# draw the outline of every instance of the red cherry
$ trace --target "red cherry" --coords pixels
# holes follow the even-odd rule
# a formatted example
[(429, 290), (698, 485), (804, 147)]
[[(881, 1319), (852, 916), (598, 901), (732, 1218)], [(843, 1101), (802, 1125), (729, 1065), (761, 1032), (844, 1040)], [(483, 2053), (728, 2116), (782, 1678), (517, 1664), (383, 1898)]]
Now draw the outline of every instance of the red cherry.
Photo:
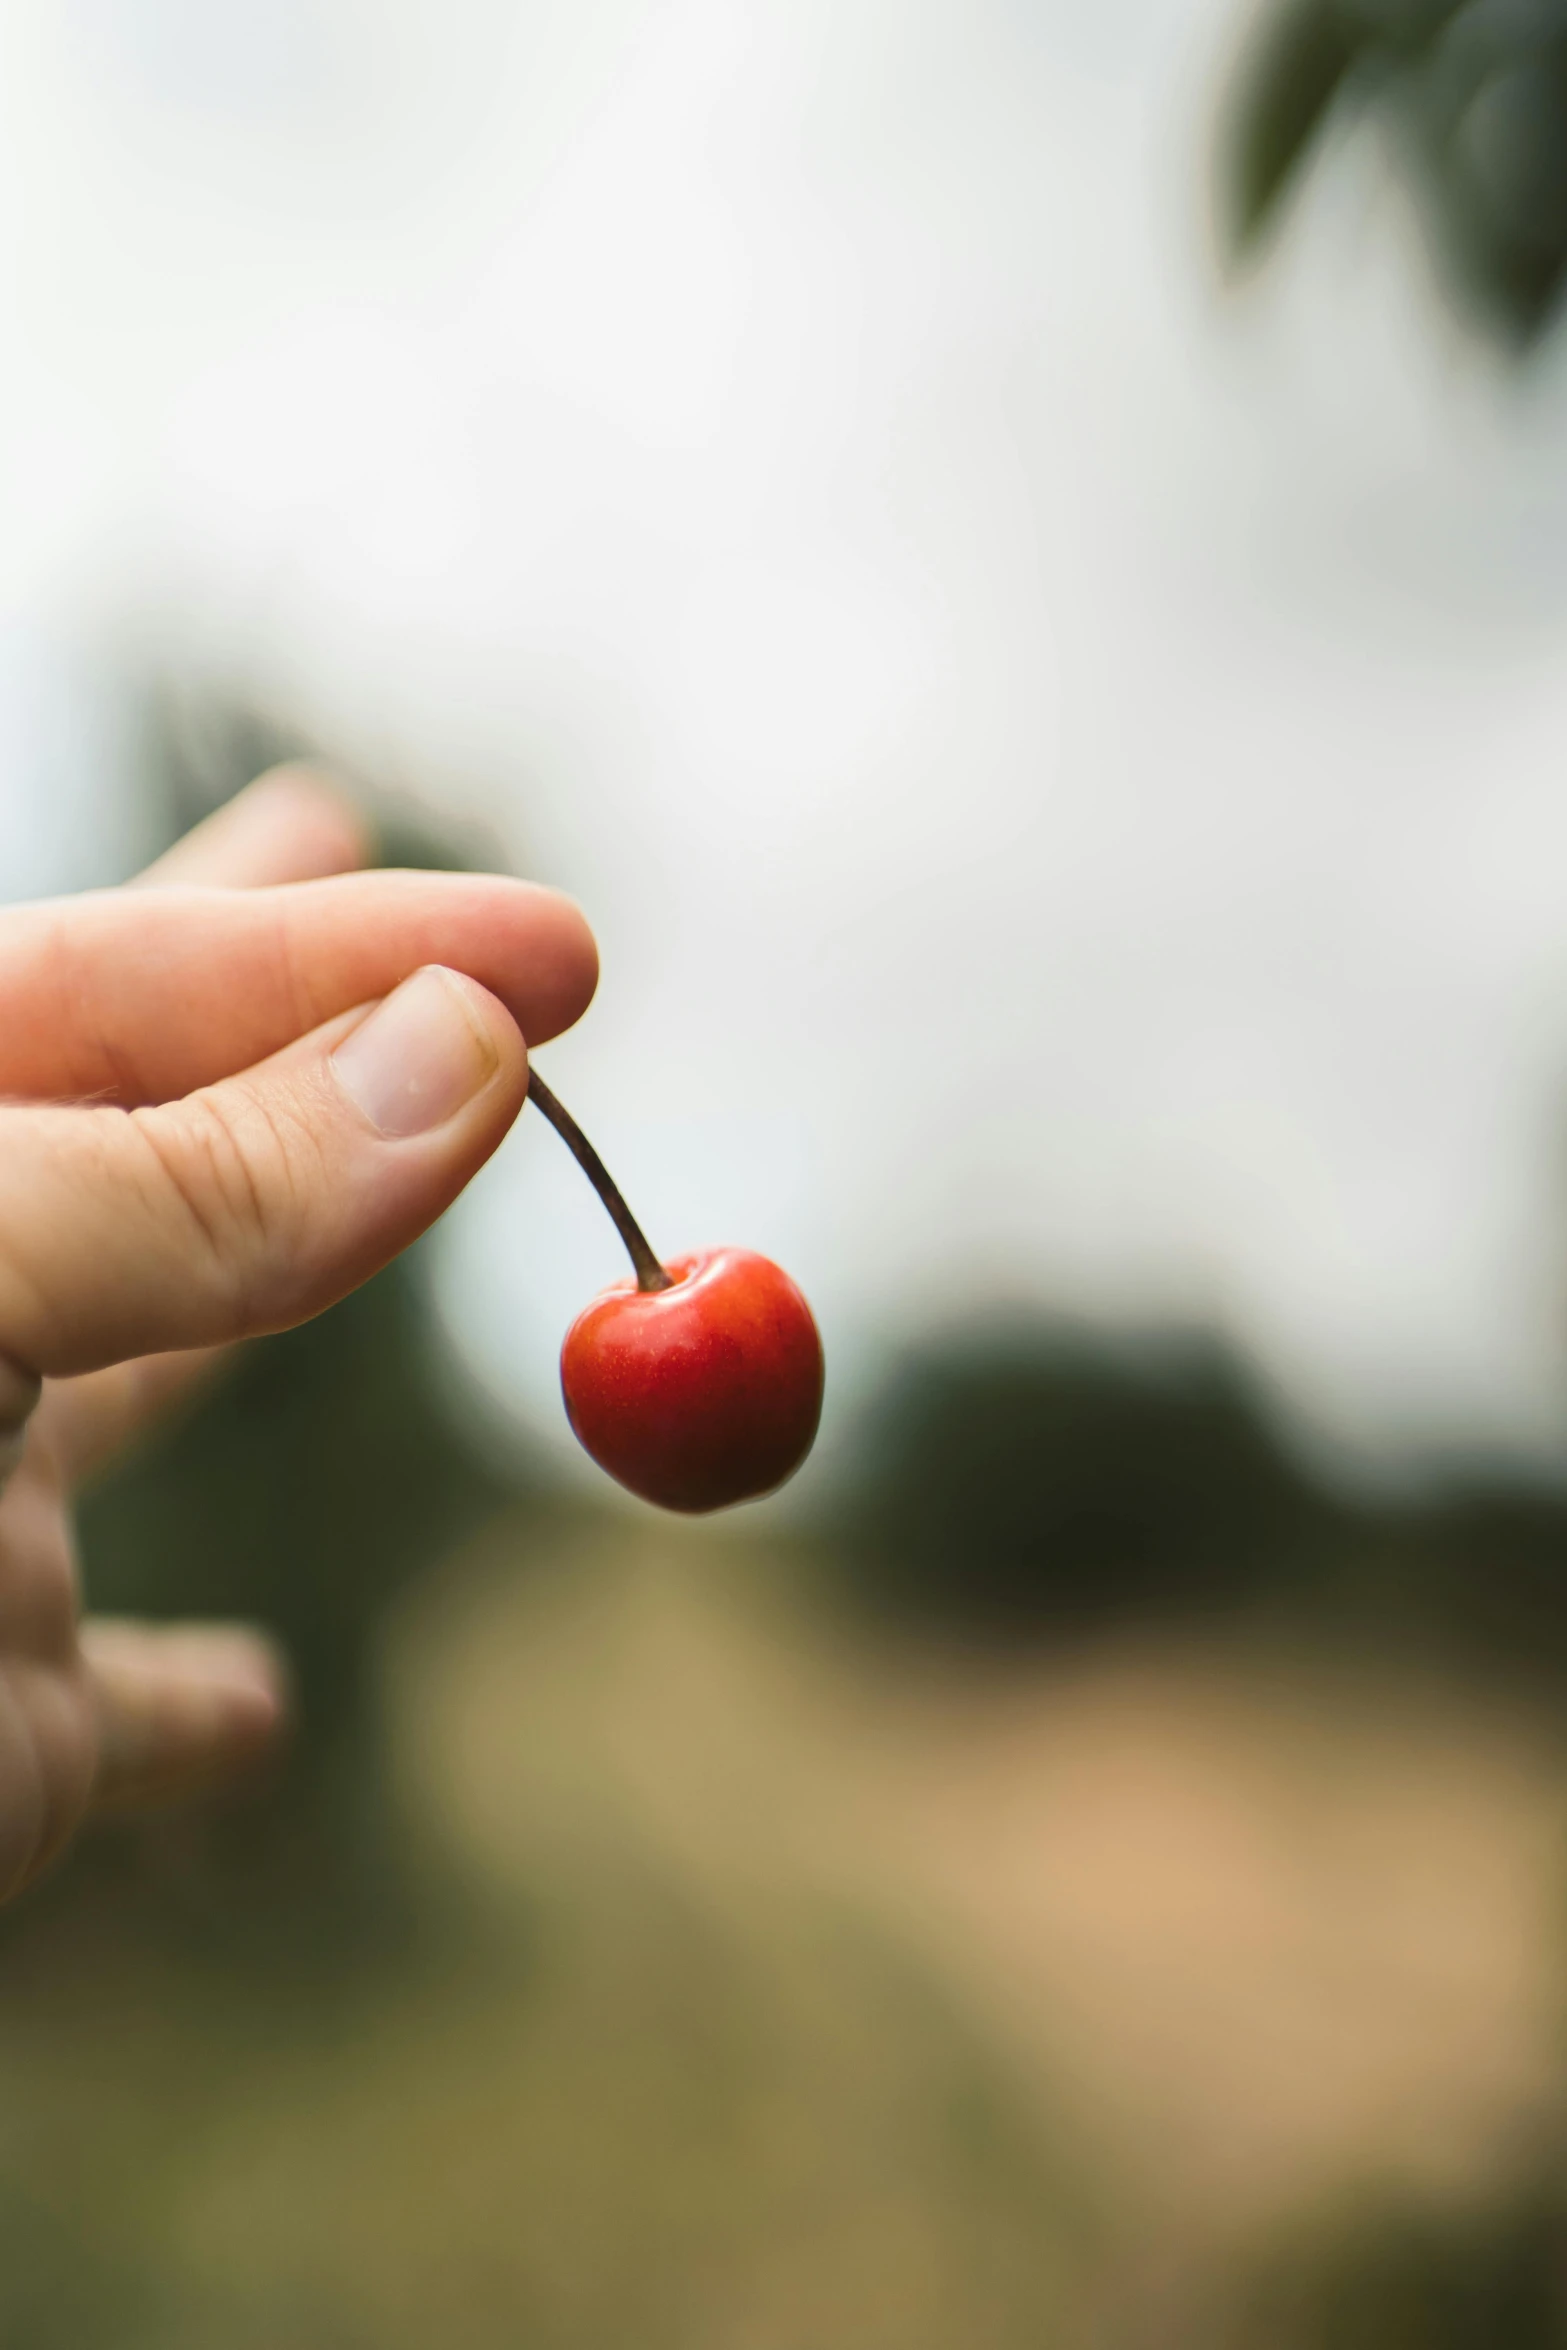
[(669, 1285), (649, 1290), (623, 1278), (595, 1297), (572, 1326), (562, 1348), (561, 1379), (568, 1419), (585, 1449), (609, 1474), (638, 1495), (673, 1511), (705, 1512), (771, 1491), (795, 1471), (811, 1446), (819, 1419), (824, 1375), (820, 1336), (806, 1299), (782, 1268), (755, 1252), (728, 1246), (676, 1259), (665, 1267)]
[(596, 1151), (536, 1070), (529, 1070), (529, 1098), (560, 1135), (592, 1182), (627, 1247), (637, 1278), (616, 1283), (591, 1302), (567, 1333), (560, 1363), (568, 1420), (590, 1456), (630, 1490), (673, 1511), (704, 1512), (771, 1491), (797, 1469), (815, 1437), (825, 1372), (819, 1334), (805, 1298), (781, 1268), (754, 1252), (724, 1247), (661, 1264)]

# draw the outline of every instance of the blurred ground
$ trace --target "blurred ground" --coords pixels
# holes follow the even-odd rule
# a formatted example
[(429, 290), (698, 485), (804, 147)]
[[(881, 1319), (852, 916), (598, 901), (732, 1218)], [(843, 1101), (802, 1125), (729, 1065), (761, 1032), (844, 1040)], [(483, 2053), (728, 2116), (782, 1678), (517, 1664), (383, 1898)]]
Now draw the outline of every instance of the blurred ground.
[[(500, 1519), (406, 1598), (379, 1647), (379, 1691), (422, 1934), (331, 1978), (207, 1950), (151, 1903), (62, 1881), (0, 1948), (0, 2338), (19, 2347), (329, 2345), (744, 2346), (1212, 2342), (1232, 2320), (1237, 2278), (1315, 2214), (1399, 2189), (1461, 2209), (1497, 2190), (1550, 2127), (1563, 2084), (1559, 1988), (1567, 1743), (1499, 1702), (1361, 1663), (1130, 1634), (1024, 1665), (867, 1639), (823, 1603), (808, 1553), (529, 1511)], [(144, 1839), (136, 1870), (175, 1885), (207, 1830), (192, 1822)]]
[(655, 1864), (741, 1937), (765, 1935), (813, 1905), (856, 1920), (961, 2015), (1015, 2095), (1066, 2142), (1114, 2218), (1118, 2266), (1199, 2273), (1299, 2205), (1364, 2177), (1452, 2191), (1502, 2170), (1558, 2094), (1559, 1928), (1567, 1748), (1536, 1726), (1452, 1689), (1333, 1661), (1132, 1637), (1027, 1666), (847, 1644), (782, 1596), (798, 1585), (775, 1557), (663, 1535), (609, 1539), (538, 1583), (506, 1574), (503, 1532), (402, 1633), (400, 1681), (410, 1777), (449, 1834), (494, 1879), (525, 1886), (560, 1842)]

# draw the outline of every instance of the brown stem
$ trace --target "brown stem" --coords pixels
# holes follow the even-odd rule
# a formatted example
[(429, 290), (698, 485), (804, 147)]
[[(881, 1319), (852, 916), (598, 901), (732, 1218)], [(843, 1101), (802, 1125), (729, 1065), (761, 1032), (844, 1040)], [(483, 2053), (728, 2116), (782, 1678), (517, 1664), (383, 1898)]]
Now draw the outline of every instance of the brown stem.
[(534, 1069), (530, 1068), (528, 1095), (569, 1148), (597, 1192), (623, 1240), (636, 1273), (639, 1290), (650, 1293), (670, 1288), (672, 1283), (599, 1156), (578, 1125)]

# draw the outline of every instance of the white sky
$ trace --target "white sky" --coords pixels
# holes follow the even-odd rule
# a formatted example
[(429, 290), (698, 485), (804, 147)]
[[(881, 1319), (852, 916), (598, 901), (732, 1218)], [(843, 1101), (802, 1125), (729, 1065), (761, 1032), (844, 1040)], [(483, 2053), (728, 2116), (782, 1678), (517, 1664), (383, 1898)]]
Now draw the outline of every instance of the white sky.
[[(1275, 278), (1233, 309), (1214, 291), (1201, 183), (1227, 0), (539, 0), (12, 0), (0, 17), (0, 873), (10, 894), (97, 878), (123, 864), (134, 836), (101, 658), (180, 657), (277, 695), (350, 755), (495, 823), (519, 860), (582, 895), (604, 943), (604, 989), (587, 1026), (544, 1059), (664, 1247), (736, 1238), (780, 1254), (819, 1304), (842, 1400), (886, 1339), (976, 1302), (1035, 1295), (1096, 1311), (1212, 1313), (1253, 1344), (1306, 1411), (1356, 1444), (1554, 1436), (1567, 1310), (1567, 385), (1512, 389), (1455, 343), (1422, 294), (1399, 209), (1360, 152), (1315, 191)], [(520, 1130), (443, 1235), (444, 1298), (469, 1360), (550, 1428), (559, 1332), (617, 1259), (613, 1236), (550, 1137)]]

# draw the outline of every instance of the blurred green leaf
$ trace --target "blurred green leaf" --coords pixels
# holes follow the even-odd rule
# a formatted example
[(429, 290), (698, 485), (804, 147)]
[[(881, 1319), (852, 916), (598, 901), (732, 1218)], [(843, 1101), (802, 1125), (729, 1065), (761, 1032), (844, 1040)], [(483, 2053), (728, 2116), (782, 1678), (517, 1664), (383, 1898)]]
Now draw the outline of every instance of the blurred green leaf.
[(1299, 0), (1273, 0), (1257, 20), (1236, 68), (1221, 119), (1219, 146), (1226, 240), (1235, 257), (1254, 247), (1320, 146), (1320, 134), (1333, 116), (1375, 119), (1390, 132), (1387, 152), (1417, 198), (1440, 283), (1461, 315), (1519, 350), (1535, 344), (1556, 316), (1567, 275), (1567, 0)]
[(1223, 136), (1222, 151), (1227, 232), (1237, 255), (1252, 247), (1274, 218), (1281, 201), (1325, 123), (1357, 58), (1356, 42), (1334, 0), (1291, 0), (1263, 21), (1242, 62)]

